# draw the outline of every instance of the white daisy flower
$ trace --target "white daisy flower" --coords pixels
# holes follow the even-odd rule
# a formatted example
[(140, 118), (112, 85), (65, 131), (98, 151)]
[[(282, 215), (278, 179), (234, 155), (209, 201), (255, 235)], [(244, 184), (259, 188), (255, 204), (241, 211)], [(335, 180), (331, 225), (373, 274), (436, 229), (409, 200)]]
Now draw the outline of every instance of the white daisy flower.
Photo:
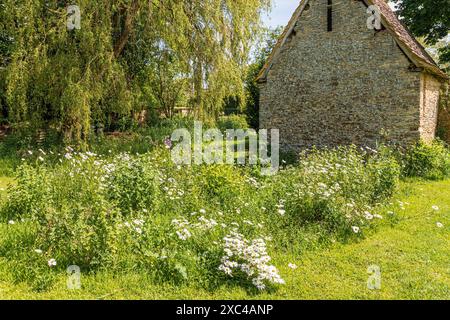
[(360, 232), (360, 228), (356, 226), (353, 226), (352, 228), (353, 232), (357, 234), (358, 233)]
[(299, 267), (295, 264), (289, 263), (288, 266), (290, 269), (295, 270)]
[(365, 218), (368, 220), (372, 220), (374, 217), (372, 214), (367, 211), (364, 213)]
[(53, 267), (57, 265), (57, 263), (55, 259), (53, 258), (49, 260), (48, 261), (48, 265), (49, 267)]
[(187, 230), (186, 228), (181, 231), (177, 231), (176, 233), (180, 240), (187, 241), (185, 240), (189, 239), (192, 235), (189, 230)]

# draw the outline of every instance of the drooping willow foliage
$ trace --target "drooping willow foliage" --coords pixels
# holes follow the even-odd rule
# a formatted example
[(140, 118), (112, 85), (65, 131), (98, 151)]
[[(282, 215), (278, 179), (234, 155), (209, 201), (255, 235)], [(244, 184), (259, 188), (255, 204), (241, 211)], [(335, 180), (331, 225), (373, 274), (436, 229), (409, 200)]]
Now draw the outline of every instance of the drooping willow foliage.
[[(261, 13), (270, 6), (270, 0), (77, 0), (67, 1), (45, 0), (0, 0), (0, 106), (4, 115), (11, 123), (38, 128), (56, 128), (69, 140), (84, 140), (92, 127), (98, 123), (106, 123), (113, 118), (138, 112), (154, 105), (168, 111), (182, 99), (199, 116), (212, 115), (219, 111), (226, 96), (238, 96), (244, 102), (243, 74), (252, 41), (259, 30)], [(79, 5), (81, 13), (81, 29), (69, 31), (67, 27), (68, 5)]]

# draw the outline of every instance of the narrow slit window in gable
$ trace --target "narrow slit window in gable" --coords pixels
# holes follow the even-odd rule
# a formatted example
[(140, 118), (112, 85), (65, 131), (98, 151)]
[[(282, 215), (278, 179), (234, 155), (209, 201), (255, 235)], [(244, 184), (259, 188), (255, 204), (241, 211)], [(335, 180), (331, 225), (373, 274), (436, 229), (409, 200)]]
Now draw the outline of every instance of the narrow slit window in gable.
[(334, 31), (333, 30), (333, 23), (332, 19), (333, 14), (332, 9), (332, 0), (328, 0), (327, 13), (327, 22), (328, 26), (327, 28), (328, 32)]

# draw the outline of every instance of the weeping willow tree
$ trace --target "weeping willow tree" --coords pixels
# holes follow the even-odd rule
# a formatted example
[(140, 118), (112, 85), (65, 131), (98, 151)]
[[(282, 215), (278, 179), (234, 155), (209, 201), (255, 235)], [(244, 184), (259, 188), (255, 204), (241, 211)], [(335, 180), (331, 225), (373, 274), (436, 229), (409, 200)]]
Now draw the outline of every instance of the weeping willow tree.
[[(168, 57), (177, 64), (171, 64), (169, 69), (172, 76), (184, 80), (183, 93), (197, 116), (215, 115), (222, 106), (224, 98), (231, 95), (245, 98), (243, 83), (244, 69), (252, 42), (259, 29), (261, 14), (270, 7), (270, 0), (75, 0), (71, 1), (41, 0), (0, 0), (0, 101), (2, 110), (12, 124), (37, 128), (56, 128), (69, 140), (81, 141), (86, 138), (93, 124), (106, 122), (113, 117), (132, 114), (148, 107), (153, 93), (151, 81), (155, 57)], [(69, 30), (67, 26), (69, 4), (80, 7), (81, 23), (79, 29)]]

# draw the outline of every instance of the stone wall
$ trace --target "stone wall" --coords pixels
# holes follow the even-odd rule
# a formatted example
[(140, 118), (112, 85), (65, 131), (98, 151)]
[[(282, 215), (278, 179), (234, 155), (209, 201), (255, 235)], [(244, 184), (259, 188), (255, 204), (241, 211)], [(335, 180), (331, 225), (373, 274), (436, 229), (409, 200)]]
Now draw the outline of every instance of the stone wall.
[[(298, 149), (314, 145), (321, 146), (333, 146), (342, 144), (373, 145), (385, 138), (402, 144), (420, 139), (421, 91), (421, 73), (410, 71), (411, 64), (387, 30), (376, 32), (367, 28), (367, 18), (366, 7), (361, 1), (349, 0), (333, 0), (333, 31), (327, 32), (327, 0), (309, 0), (309, 10), (303, 12), (291, 36), (275, 59), (272, 67), (267, 76), (267, 82), (261, 84), (261, 105), (260, 118), (261, 128), (269, 129), (276, 128), (280, 130), (280, 137), (283, 149)], [(432, 123), (427, 120), (423, 127), (427, 135), (432, 135)]]
[(421, 124), (421, 137), (424, 141), (429, 142), (434, 140), (436, 131), (438, 115), (439, 99), (441, 84), (436, 78), (428, 74), (423, 73), (421, 80)]

